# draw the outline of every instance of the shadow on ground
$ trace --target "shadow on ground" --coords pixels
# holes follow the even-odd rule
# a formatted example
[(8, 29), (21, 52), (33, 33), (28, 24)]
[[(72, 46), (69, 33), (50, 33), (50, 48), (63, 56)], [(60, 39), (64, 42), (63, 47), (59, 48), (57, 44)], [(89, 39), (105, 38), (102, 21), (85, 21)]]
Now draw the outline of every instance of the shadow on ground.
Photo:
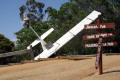
[(119, 74), (120, 72), (120, 70), (111, 70), (113, 71), (109, 71), (103, 72), (103, 74), (114, 73), (118, 72)]

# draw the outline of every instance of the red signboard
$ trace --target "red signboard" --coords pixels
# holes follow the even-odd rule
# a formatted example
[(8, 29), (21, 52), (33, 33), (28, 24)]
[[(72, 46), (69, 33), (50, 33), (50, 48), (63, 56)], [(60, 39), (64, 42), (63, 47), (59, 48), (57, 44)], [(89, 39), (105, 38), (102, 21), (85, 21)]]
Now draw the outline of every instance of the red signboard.
[[(105, 43), (102, 43), (102, 46), (116, 46), (117, 44), (117, 42), (109, 42)], [(94, 43), (92, 44), (85, 44), (84, 46), (85, 48), (90, 47), (98, 47), (98, 43)]]
[(114, 28), (115, 27), (115, 23), (103, 23), (99, 25), (97, 24), (93, 24), (85, 25), (84, 29), (99, 29), (110, 28)]
[(101, 38), (112, 37), (116, 35), (113, 33), (98, 33), (100, 34), (88, 35), (83, 36), (83, 40), (84, 40), (97, 39), (101, 36), (103, 37)]

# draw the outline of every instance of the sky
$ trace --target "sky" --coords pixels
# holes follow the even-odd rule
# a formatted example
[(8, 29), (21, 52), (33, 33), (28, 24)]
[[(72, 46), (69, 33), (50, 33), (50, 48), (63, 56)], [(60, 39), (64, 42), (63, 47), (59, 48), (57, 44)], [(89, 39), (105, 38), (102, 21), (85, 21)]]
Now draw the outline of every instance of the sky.
[[(0, 3), (0, 34), (3, 34), (4, 36), (12, 41), (15, 41), (16, 39), (16, 35), (14, 33), (18, 31), (23, 28), (23, 27), (22, 23), (23, 24), (19, 16), (20, 10), (19, 12), (19, 7), (26, 3), (27, 0), (1, 0)], [(35, 1), (41, 2), (45, 4), (45, 9), (49, 6), (50, 6), (58, 10), (60, 8), (61, 4), (62, 4), (69, 1), (70, 0), (37, 0)]]

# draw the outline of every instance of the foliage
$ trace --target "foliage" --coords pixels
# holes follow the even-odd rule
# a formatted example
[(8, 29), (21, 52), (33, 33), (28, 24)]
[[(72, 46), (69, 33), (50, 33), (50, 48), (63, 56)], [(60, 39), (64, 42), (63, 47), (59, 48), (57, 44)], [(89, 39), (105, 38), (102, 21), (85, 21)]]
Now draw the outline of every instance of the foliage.
[[(28, 29), (25, 27), (18, 32), (21, 34), (17, 35), (17, 39), (18, 39), (16, 42), (16, 46), (14, 50), (19, 50), (26, 49), (28, 45), (29, 46), (35, 39), (36, 41), (37, 37), (31, 29)], [(37, 22), (34, 26), (30, 26), (38, 33), (36, 34), (41, 35), (45, 32), (50, 28), (46, 23), (47, 22), (42, 22), (42, 21), (38, 23)], [(36, 55), (35, 53), (35, 56), (40, 53), (42, 51), (41, 46), (39, 43), (34, 49), (34, 52), (37, 53)]]
[[(75, 25), (91, 12), (94, 10), (96, 10), (102, 12), (102, 19), (103, 23), (106, 23), (115, 22), (116, 26), (116, 28), (114, 30), (106, 29), (101, 32), (116, 32), (117, 36), (114, 38), (107, 38), (103, 40), (104, 42), (111, 41), (116, 41), (118, 42), (118, 46), (114, 47), (106, 47), (104, 48), (104, 52), (120, 52), (120, 48), (118, 47), (120, 43), (119, 42), (119, 36), (120, 32), (119, 25), (120, 25), (119, 20), (120, 16), (120, 12), (119, 5), (120, 7), (119, 1), (115, 0), (84, 0), (69, 0), (71, 1), (63, 4), (62, 5), (58, 11), (56, 10), (51, 11), (49, 14), (48, 18), (49, 24), (56, 27), (57, 31), (58, 32), (59, 32), (58, 36), (60, 37), (61, 36), (65, 33), (71, 28)], [(93, 34), (98, 33), (94, 30), (95, 31), (88, 30), (90, 31), (86, 31), (84, 30), (73, 39), (60, 50), (59, 51), (60, 54), (65, 53), (69, 54), (73, 54), (75, 52), (81, 54), (89, 54), (96, 53), (97, 49), (98, 48), (83, 48), (83, 45), (86, 43), (93, 43), (97, 42), (97, 40), (83, 41), (82, 38), (83, 35)], [(96, 23), (95, 21), (94, 23)]]
[(0, 53), (2, 53), (11, 52), (13, 47), (14, 47), (14, 43), (8, 39), (7, 38), (6, 39), (4, 35), (0, 34)]
[[(32, 26), (35, 30), (40, 35), (50, 28), (52, 27), (56, 30), (49, 36), (48, 36), (46, 40), (47, 42), (49, 41), (54, 42), (58, 39), (74, 26), (90, 13), (94, 10), (96, 10), (102, 12), (102, 22), (105, 23), (109, 23), (113, 22), (117, 25), (116, 26), (114, 30), (108, 29), (103, 30), (102, 32), (115, 32), (117, 36), (113, 38), (109, 38), (103, 39), (103, 42), (113, 41), (117, 41), (118, 42), (118, 46), (114, 47), (104, 47), (104, 52), (120, 52), (120, 47), (119, 49), (120, 43), (120, 27), (119, 29), (120, 21), (120, 4), (119, 0), (70, 0), (70, 1), (65, 3), (61, 5), (60, 9), (58, 11), (55, 9), (51, 7), (48, 7), (45, 11), (46, 14), (48, 14), (48, 18), (47, 21), (42, 21), (38, 22)], [(57, 52), (59, 54), (91, 54), (96, 53), (97, 49), (98, 48), (84, 48), (83, 45), (87, 43), (95, 43), (99, 41), (95, 40), (83, 41), (82, 36), (87, 34), (94, 34), (98, 32), (94, 30), (84, 31), (86, 30), (84, 30), (76, 36)], [(37, 38), (34, 34), (30, 29), (28, 30), (25, 28), (24, 28), (18, 32), (21, 33), (17, 35), (17, 39), (18, 39), (16, 47), (16, 49), (24, 49), (33, 41)], [(38, 46), (35, 47), (36, 53), (37, 53), (43, 50), (40, 49), (41, 46), (39, 44), (39, 48)], [(24, 9), (20, 11), (23, 13), (24, 13), (26, 9), (24, 11)], [(28, 9), (32, 9), (30, 6)], [(97, 21), (92, 22), (95, 24), (96, 22)], [(33, 1), (35, 0), (31, 0), (29, 1)], [(32, 3), (31, 3), (32, 5), (34, 4)], [(40, 8), (43, 9), (43, 7)], [(38, 17), (39, 19), (39, 16)], [(38, 50), (40, 51), (37, 51)]]
[[(29, 22), (32, 24), (36, 24), (34, 23), (42, 20), (44, 16), (43, 9), (45, 5), (43, 3), (35, 1), (36, 0), (27, 0), (25, 5), (23, 5), (19, 8), (20, 12), (20, 17), (23, 21), (23, 14), (29, 14), (30, 17), (31, 15), (33, 19), (31, 19), (33, 20)], [(27, 24), (25, 21), (24, 26)]]

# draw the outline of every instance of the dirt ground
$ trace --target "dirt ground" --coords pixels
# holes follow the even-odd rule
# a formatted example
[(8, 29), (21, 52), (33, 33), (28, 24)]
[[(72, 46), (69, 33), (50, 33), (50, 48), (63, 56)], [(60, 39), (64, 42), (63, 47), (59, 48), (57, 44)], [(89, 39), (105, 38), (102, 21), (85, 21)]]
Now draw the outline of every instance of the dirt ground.
[(11, 66), (5, 67), (0, 67), (0, 80), (120, 80), (120, 55), (116, 55), (108, 56), (103, 55), (103, 75), (99, 75), (98, 68), (96, 71), (95, 66), (95, 62), (96, 58), (95, 57), (91, 57), (91, 59), (79, 60), (69, 60), (65, 59), (55, 60), (43, 61), (31, 63), (29, 63), (18, 65)]

